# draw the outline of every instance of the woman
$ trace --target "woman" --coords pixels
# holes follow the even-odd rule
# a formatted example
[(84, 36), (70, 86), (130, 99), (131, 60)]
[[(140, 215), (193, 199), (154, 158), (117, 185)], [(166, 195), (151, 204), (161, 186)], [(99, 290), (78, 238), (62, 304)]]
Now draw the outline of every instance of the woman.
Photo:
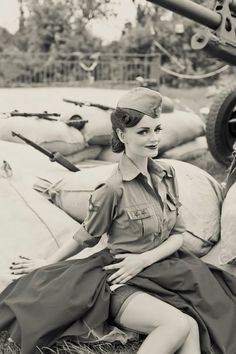
[[(12, 264), (12, 273), (17, 275), (28, 274), (11, 284), (0, 296), (0, 330), (8, 330), (12, 338), (22, 345), (22, 354), (36, 353), (36, 345), (40, 348), (55, 342), (59, 338), (73, 335), (85, 342), (95, 338), (101, 339), (105, 331), (104, 324), (110, 311), (110, 319), (120, 328), (139, 332), (145, 334), (146, 338), (137, 353), (180, 354), (236, 354), (236, 340), (234, 334), (236, 322), (236, 279), (212, 266), (207, 266), (196, 257), (181, 249), (185, 229), (180, 210), (176, 180), (173, 168), (151, 159), (157, 156), (161, 129), (160, 117), (161, 103), (161, 94), (145, 88), (137, 88), (130, 91), (121, 98), (111, 118), (113, 129), (112, 147), (114, 152), (124, 151), (118, 167), (107, 181), (93, 192), (90, 199), (87, 217), (74, 237), (48, 259), (29, 260), (24, 258)], [(85, 247), (94, 245), (106, 231), (108, 235), (107, 249), (84, 260), (74, 260), (62, 261), (77, 253)]]

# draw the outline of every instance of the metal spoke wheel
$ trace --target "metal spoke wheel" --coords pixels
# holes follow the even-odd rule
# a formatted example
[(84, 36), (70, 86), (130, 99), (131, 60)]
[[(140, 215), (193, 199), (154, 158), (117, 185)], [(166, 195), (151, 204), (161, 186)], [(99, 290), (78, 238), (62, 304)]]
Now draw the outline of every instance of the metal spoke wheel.
[(229, 165), (230, 163), (234, 144), (236, 143), (236, 85), (235, 85), (221, 91), (212, 103), (206, 123), (206, 136), (209, 149), (214, 158), (219, 162), (225, 165)]

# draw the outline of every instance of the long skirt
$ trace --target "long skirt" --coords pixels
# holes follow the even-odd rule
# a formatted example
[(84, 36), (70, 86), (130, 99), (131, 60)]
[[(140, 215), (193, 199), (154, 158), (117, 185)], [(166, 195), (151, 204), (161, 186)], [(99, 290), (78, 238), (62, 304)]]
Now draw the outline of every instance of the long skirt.
[[(108, 250), (103, 250), (85, 259), (64, 261), (38, 269), (10, 284), (0, 295), (0, 331), (8, 331), (11, 338), (20, 346), (22, 354), (40, 353), (41, 348), (51, 346), (59, 339), (67, 337), (73, 337), (82, 342), (91, 342), (98, 341), (113, 335), (113, 340), (121, 340), (123, 333), (108, 324), (111, 293), (107, 281), (110, 273), (101, 269), (106, 265), (111, 264), (113, 259)], [(161, 299), (193, 317), (198, 323), (200, 334), (201, 352), (205, 354), (236, 354), (236, 277), (211, 265), (204, 264), (200, 259), (188, 252), (180, 250), (169, 257), (146, 268), (132, 279), (128, 283)]]

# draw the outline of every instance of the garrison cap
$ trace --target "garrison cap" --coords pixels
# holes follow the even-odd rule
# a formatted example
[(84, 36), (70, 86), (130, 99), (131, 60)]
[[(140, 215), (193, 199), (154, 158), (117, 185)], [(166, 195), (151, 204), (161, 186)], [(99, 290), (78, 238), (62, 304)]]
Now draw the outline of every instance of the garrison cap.
[(138, 111), (153, 118), (156, 118), (160, 116), (162, 100), (162, 96), (156, 91), (146, 88), (142, 87), (138, 87), (129, 91), (120, 98), (117, 104), (117, 107), (123, 109), (130, 109)]

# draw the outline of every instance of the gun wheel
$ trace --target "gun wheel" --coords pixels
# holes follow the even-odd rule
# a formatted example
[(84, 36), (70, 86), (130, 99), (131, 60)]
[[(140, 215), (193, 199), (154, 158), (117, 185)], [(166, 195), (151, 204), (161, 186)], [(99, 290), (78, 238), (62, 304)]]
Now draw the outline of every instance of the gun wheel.
[(210, 109), (209, 114), (207, 118), (206, 125), (206, 136), (209, 149), (214, 158), (219, 162), (225, 165), (229, 165), (233, 149), (236, 142), (236, 84), (235, 86), (222, 90), (213, 102)]

